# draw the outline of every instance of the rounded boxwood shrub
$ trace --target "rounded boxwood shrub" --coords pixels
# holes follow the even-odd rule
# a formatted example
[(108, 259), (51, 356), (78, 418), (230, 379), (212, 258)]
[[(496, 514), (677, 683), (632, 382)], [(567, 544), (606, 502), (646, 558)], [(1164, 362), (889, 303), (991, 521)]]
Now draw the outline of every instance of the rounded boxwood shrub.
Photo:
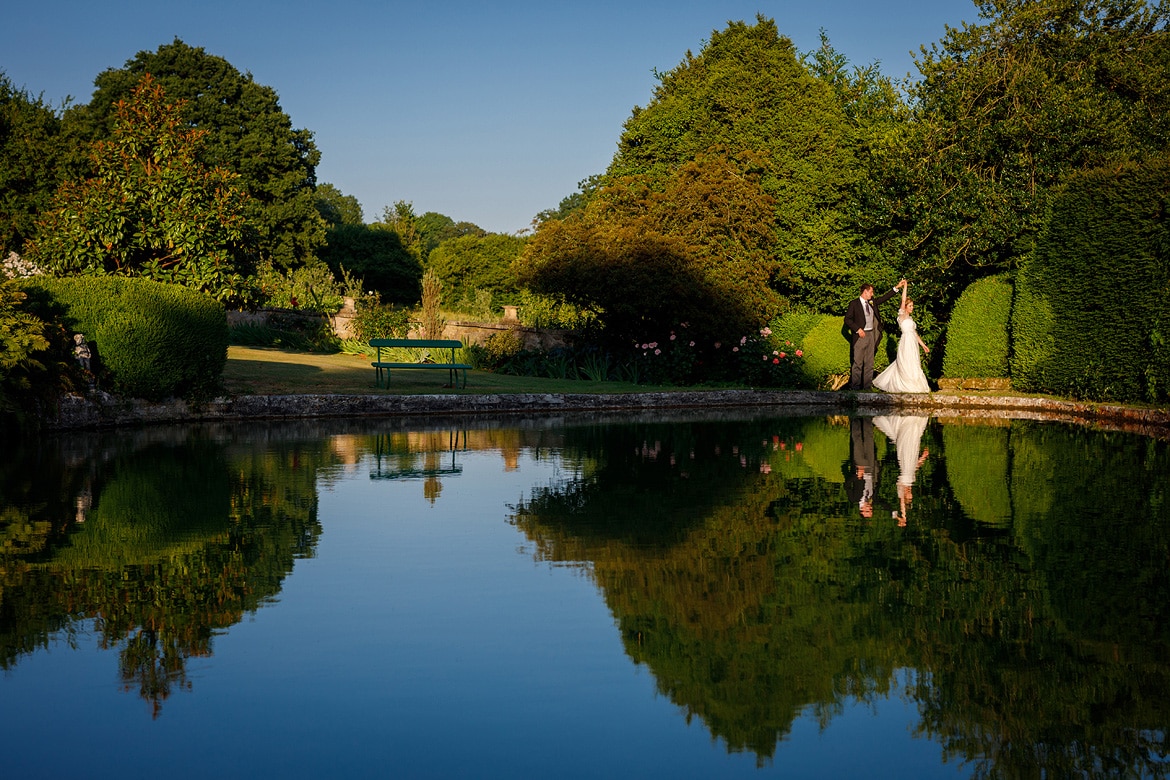
[(229, 332), (223, 305), (202, 293), (183, 287), (137, 278), (84, 276), (63, 278), (35, 277), (25, 281), (25, 286), (47, 311), (42, 316), (58, 318), (69, 331), (84, 334), (97, 358), (99, 378), (120, 394), (151, 400), (179, 397), (195, 400), (209, 398), (219, 390), (226, 358)]
[(1013, 291), (1011, 280), (1004, 274), (976, 281), (966, 288), (955, 304), (947, 330), (947, 338), (943, 364), (943, 376), (949, 378), (983, 377), (988, 378), (1005, 378), (1009, 376), (1009, 330)]
[[(842, 315), (816, 315), (815, 321), (798, 343), (803, 353), (803, 369), (811, 384), (818, 387), (828, 386), (834, 377), (849, 377), (851, 365), (849, 340), (844, 332)], [(896, 342), (891, 337), (887, 326), (883, 340), (879, 343), (875, 357), (875, 374), (889, 365), (889, 352)], [(782, 317), (778, 325), (779, 332), (787, 332)]]

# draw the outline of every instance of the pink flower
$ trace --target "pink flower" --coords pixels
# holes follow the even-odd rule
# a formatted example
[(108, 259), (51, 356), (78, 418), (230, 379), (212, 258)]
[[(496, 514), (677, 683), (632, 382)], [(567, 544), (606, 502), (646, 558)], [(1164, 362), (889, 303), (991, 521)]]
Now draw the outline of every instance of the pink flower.
[(673, 341), (677, 339), (676, 334), (672, 332), (670, 335), (670, 340)]
[(689, 342), (689, 346), (692, 347), (696, 346), (695, 345), (695, 343), (693, 340)]
[(661, 350), (659, 349), (655, 349), (654, 352), (655, 355), (659, 355), (661, 354)]
[(773, 358), (772, 363), (775, 364), (779, 364), (780, 361), (779, 358)]
[(803, 351), (798, 349), (794, 353), (796, 357), (803, 357)]
[(774, 350), (772, 354), (775, 356), (778, 356), (780, 353), (778, 351)]
[(649, 344), (645, 343), (641, 344), (641, 349), (643, 349), (644, 350), (649, 348)]
[(649, 348), (656, 348), (658, 347), (658, 343), (656, 342), (650, 342), (649, 344)]
[(768, 356), (765, 354), (766, 355), (762, 355), (762, 359), (766, 361), (768, 360)]
[(746, 336), (742, 337), (741, 338), (740, 344), (741, 346), (746, 344), (747, 338)]
[(721, 342), (716, 341), (714, 344), (714, 348), (718, 350), (721, 346)]
[(786, 357), (786, 353), (784, 352), (780, 352), (778, 356), (778, 357), (782, 359)]
[(733, 352), (737, 352), (739, 351), (739, 347), (737, 346), (735, 347), (733, 347)]
[(760, 473), (767, 474), (771, 474), (771, 467), (769, 463), (761, 463), (759, 467)]
[(760, 335), (766, 337), (772, 335), (772, 331), (769, 327), (765, 327), (760, 330)]

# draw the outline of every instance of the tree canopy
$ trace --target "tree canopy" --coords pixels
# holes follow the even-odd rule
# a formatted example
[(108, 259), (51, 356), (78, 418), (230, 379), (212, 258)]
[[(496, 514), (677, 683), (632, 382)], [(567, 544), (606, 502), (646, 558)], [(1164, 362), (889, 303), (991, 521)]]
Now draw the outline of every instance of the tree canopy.
[(511, 267), (525, 245), (525, 238), (504, 234), (465, 235), (447, 239), (431, 251), (427, 259), (427, 267), (434, 270), (443, 284), (444, 298), (449, 302), (465, 299), (473, 300), (477, 290), (490, 292), (496, 300), (516, 295), (517, 287)]
[[(539, 214), (537, 232), (523, 259), (520, 280), (613, 316), (618, 301), (606, 296), (597, 269), (586, 270), (591, 251), (597, 263), (610, 265), (617, 243), (599, 249), (595, 241), (604, 234), (640, 234), (639, 245), (652, 237), (679, 256), (661, 269), (676, 275), (682, 266), (697, 288), (680, 297), (691, 302), (672, 316), (675, 321), (694, 319), (737, 336), (768, 321), (793, 301), (832, 311), (853, 293), (863, 272), (867, 282), (895, 275), (864, 244), (848, 216), (853, 190), (863, 170), (857, 154), (871, 115), (895, 115), (896, 93), (871, 70), (852, 78), (837, 61), (838, 79), (835, 84), (810, 72), (789, 40), (779, 34), (773, 21), (758, 17), (754, 25), (735, 21), (713, 35), (698, 56), (689, 52), (676, 68), (662, 75), (648, 107), (635, 107), (623, 130), (615, 157), (602, 179), (582, 181), (580, 196), (564, 200), (559, 209)], [(569, 262), (584, 266), (553, 281), (553, 270)], [(627, 292), (622, 306), (636, 307), (640, 293)], [(637, 327), (647, 327), (648, 310), (643, 306)], [(660, 294), (676, 287), (660, 279)], [(637, 275), (654, 277), (646, 268)]]
[(346, 195), (334, 185), (329, 183), (322, 183), (316, 187), (316, 200), (317, 208), (322, 217), (331, 228), (340, 225), (364, 225), (364, 217), (361, 205), (357, 198), (351, 195)]
[(922, 48), (918, 63), (921, 79), (910, 89), (915, 108), (902, 136), (887, 151), (885, 171), (872, 187), (885, 207), (875, 221), (896, 229), (885, 236), (914, 263), (909, 274), (930, 284), (933, 296), (953, 301), (971, 279), (1015, 268), (1032, 252), (1055, 188), (1073, 171), (1142, 160), (1165, 149), (1170, 138), (1170, 6), (1135, 0), (989, 0), (979, 3), (981, 23), (949, 27), (941, 42)]
[(33, 235), (36, 216), (46, 209), (60, 178), (58, 167), (61, 155), (60, 142), (60, 121), (54, 111), (41, 100), (14, 86), (5, 74), (0, 70), (0, 259), (12, 251), (20, 251), (25, 241)]
[(293, 128), (290, 117), (282, 110), (275, 89), (256, 83), (250, 74), (242, 74), (224, 59), (176, 39), (154, 52), (141, 51), (120, 69), (108, 69), (95, 78), (96, 89), (89, 103), (69, 109), (63, 117), (67, 133), (81, 140), (100, 140), (110, 137), (116, 123), (116, 103), (127, 98), (144, 74), (150, 73), (171, 99), (183, 101), (183, 120), (192, 127), (208, 133), (199, 160), (210, 167), (222, 167), (238, 175), (241, 188), (249, 195), (246, 217), (258, 232), (257, 247), (261, 260), (282, 268), (293, 268), (309, 259), (324, 242), (325, 223), (316, 207), (316, 167), (321, 157), (308, 130)]
[(136, 276), (183, 285), (208, 292), (222, 301), (247, 297), (243, 268), (237, 258), (248, 255), (246, 241), (249, 236), (248, 197), (237, 184), (238, 176), (223, 168), (209, 168), (200, 161), (200, 150), (208, 131), (189, 128), (183, 117), (183, 104), (168, 102), (162, 85), (147, 74), (125, 100), (114, 106), (115, 119), (110, 138), (92, 143), (89, 152), (93, 176), (61, 183), (50, 208), (37, 221), (37, 238), (26, 245), (28, 257), (42, 267), (63, 275), (83, 273)]

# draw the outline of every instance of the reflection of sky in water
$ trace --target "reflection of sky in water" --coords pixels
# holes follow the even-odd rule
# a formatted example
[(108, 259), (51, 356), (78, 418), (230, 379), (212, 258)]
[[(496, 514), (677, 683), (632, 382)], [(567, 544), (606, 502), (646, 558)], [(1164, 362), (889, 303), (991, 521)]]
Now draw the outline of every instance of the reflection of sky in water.
[[(1164, 474), (1164, 444), (1058, 426), (969, 426), (937, 421), (904, 441), (879, 426), (872, 443), (879, 498), (890, 511), (901, 473), (915, 471), (915, 504), (906, 529), (879, 513), (867, 523), (849, 493), (856, 447), (848, 417), (721, 423), (471, 431), (471, 446), (450, 445), (448, 432), (391, 432), (254, 445), (243, 438), (218, 460), (234, 475), (254, 475), (231, 499), (261, 494), (279, 499), (242, 514), (259, 543), (283, 547), (291, 568), (249, 569), (262, 606), (238, 609), (216, 624), (211, 652), (185, 658), (190, 689), (169, 697), (156, 721), (141, 698), (118, 683), (118, 647), (102, 650), (93, 620), (54, 633), (48, 649), (26, 652), (0, 679), (1, 777), (122, 776), (144, 767), (168, 777), (473, 776), (966, 777), (979, 768), (956, 759), (943, 765), (940, 739), (999, 733), (1001, 724), (1039, 723), (1056, 744), (1075, 745), (1103, 722), (1121, 734), (1156, 723), (1159, 707), (1110, 706), (1118, 691), (1137, 690), (1152, 701), (1166, 689), (1158, 608), (1165, 603), (1165, 511), (1138, 497), (1109, 526), (1086, 521), (1102, 504), (1133, 498), (1116, 490), (1139, 468)], [(120, 533), (111, 506), (135, 518), (132, 486), (166, 484), (162, 451), (136, 455), (104, 488), (107, 535)], [(314, 509), (321, 532), (292, 550), (298, 536), (273, 533), (263, 511), (275, 508), (305, 522)], [(826, 704), (830, 718), (806, 702), (831, 700), (897, 668), (892, 695)], [(760, 768), (753, 752), (727, 753), (725, 738), (770, 748), (772, 723), (786, 729), (794, 707), (801, 712)], [(1101, 593), (1107, 578), (1141, 581), (1153, 611), (1138, 612), (1126, 591)], [(913, 701), (914, 666), (930, 670), (932, 700)], [(1054, 492), (1053, 480), (1092, 486), (1073, 494)], [(160, 530), (148, 554), (173, 555)], [(203, 534), (213, 547), (226, 524), (209, 523)], [(1066, 698), (1091, 715), (1064, 720)], [(92, 533), (102, 518), (100, 506), (82, 533)], [(591, 478), (564, 490), (583, 469)], [(1080, 452), (1106, 453), (1091, 463)]]
[[(321, 483), (318, 513), (323, 529), (314, 557), (298, 560), (275, 600), (214, 638), (213, 655), (187, 661), (193, 693), (170, 697), (161, 718), (151, 722), (139, 697), (120, 692), (111, 677), (111, 651), (97, 651), (87, 630), (75, 636), (76, 650), (59, 641), (50, 652), (28, 656), (0, 682), (4, 705), (0, 721), (8, 745), (5, 776), (36, 777), (44, 754), (39, 750), (22, 753), (18, 746), (43, 744), (45, 727), (68, 724), (69, 748), (54, 757), (52, 776), (120, 776), (118, 763), (93, 763), (112, 744), (133, 745), (131, 765), (174, 777), (248, 774), (256, 776), (720, 776), (757, 773), (754, 754), (728, 754), (697, 718), (690, 723), (670, 700), (656, 693), (653, 675), (626, 656), (613, 618), (592, 581), (572, 566), (537, 563), (529, 542), (506, 520), (509, 507), (538, 487), (568, 478), (554, 452), (525, 449), (508, 464), (498, 451), (458, 451), (461, 473), (444, 477), (437, 500), (426, 497), (422, 480), (370, 480), (369, 458), (332, 470)], [(897, 698), (866, 707), (846, 707), (822, 733), (812, 717), (798, 721), (764, 772), (792, 777), (838, 774), (896, 775), (918, 762), (937, 771), (939, 747), (910, 737), (917, 713)]]

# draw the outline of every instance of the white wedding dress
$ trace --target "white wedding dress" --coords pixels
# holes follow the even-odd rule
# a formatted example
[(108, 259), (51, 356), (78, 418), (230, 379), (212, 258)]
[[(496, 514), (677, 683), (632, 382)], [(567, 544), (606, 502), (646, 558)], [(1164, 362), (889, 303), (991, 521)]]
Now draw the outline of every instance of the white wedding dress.
[(898, 344), (895, 361), (873, 379), (873, 386), (885, 392), (896, 393), (930, 393), (931, 389), (921, 365), (918, 342), (916, 334), (916, 326), (912, 317), (900, 313), (898, 319), (899, 326), (902, 334)]
[(921, 449), (921, 440), (929, 421), (929, 417), (916, 415), (886, 415), (873, 418), (874, 426), (883, 433), (895, 444), (899, 466), (899, 474), (897, 480), (898, 485), (914, 485)]

